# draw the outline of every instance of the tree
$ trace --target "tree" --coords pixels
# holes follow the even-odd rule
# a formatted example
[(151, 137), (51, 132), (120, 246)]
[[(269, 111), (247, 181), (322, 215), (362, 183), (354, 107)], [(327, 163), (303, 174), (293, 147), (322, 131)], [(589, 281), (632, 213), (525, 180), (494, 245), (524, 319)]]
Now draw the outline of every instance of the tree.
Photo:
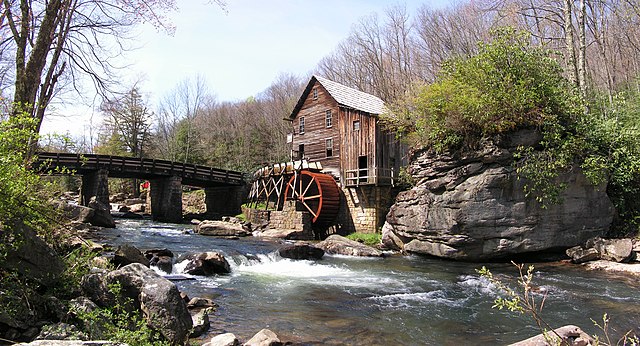
[(119, 143), (129, 155), (140, 158), (144, 157), (146, 150), (149, 145), (151, 122), (153, 114), (149, 111), (139, 91), (137, 86), (134, 85), (130, 90), (121, 97), (117, 99), (106, 100), (101, 106), (101, 110), (106, 116), (104, 125), (108, 136), (107, 137), (111, 143)]
[[(115, 77), (114, 60), (128, 49), (129, 38), (127, 34), (130, 28), (138, 23), (147, 22), (170, 33), (174, 29), (162, 14), (176, 8), (176, 0), (3, 0), (0, 16), (0, 50), (2, 59), (0, 71), (5, 71), (8, 65), (13, 64), (13, 109), (10, 113), (15, 116), (24, 112), (36, 119), (36, 131), (39, 132), (47, 108), (53, 98), (65, 88), (81, 92), (90, 82), (101, 97), (108, 97), (113, 90)], [(219, 5), (224, 7), (222, 0), (211, 0)]]

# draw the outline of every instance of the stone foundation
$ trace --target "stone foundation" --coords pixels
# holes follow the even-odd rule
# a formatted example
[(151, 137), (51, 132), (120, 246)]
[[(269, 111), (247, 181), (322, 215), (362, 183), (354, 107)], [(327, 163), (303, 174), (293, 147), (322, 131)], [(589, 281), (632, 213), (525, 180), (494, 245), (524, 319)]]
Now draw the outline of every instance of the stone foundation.
[(354, 232), (369, 233), (379, 232), (385, 221), (388, 212), (399, 190), (391, 186), (361, 186), (359, 187), (350, 187), (342, 188), (342, 199), (340, 212), (338, 218), (338, 227), (340, 233), (350, 233)]

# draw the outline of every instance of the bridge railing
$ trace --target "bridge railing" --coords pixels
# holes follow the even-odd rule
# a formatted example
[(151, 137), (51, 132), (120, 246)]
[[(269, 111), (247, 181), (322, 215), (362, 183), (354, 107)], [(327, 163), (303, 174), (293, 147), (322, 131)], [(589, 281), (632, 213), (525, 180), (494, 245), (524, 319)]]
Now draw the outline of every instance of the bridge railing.
[(232, 171), (188, 163), (181, 163), (165, 160), (142, 158), (136, 158), (106, 155), (86, 154), (60, 153), (38, 152), (38, 160), (40, 164), (48, 163), (52, 166), (62, 166), (70, 168), (83, 169), (107, 169), (111, 171), (132, 172), (138, 172), (159, 175), (172, 175), (201, 180), (203, 179), (235, 184), (241, 184), (243, 180), (243, 175), (239, 172)]

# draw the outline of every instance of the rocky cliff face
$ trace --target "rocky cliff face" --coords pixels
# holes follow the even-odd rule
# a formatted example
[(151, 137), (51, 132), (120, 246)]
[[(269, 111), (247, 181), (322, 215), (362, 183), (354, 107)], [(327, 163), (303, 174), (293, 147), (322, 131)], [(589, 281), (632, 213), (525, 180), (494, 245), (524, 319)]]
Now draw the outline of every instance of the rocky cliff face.
[(587, 239), (601, 235), (607, 231), (613, 216), (613, 207), (607, 195), (605, 186), (592, 186), (578, 168), (558, 178), (558, 183), (566, 183), (568, 188), (563, 191), (561, 204), (548, 206), (545, 210), (533, 199), (525, 198), (523, 188), (524, 182), (518, 179), (512, 164), (513, 149), (519, 145), (533, 145), (538, 139), (535, 132), (520, 132), (500, 143), (484, 143), (483, 149), (457, 157), (452, 157), (425, 152), (414, 155), (410, 168), (411, 173), (418, 183), (410, 190), (400, 193), (387, 216), (387, 221), (383, 228), (383, 242), (393, 248), (402, 248), (408, 252), (462, 260), (482, 260), (508, 257), (515, 254), (564, 249), (584, 243)]

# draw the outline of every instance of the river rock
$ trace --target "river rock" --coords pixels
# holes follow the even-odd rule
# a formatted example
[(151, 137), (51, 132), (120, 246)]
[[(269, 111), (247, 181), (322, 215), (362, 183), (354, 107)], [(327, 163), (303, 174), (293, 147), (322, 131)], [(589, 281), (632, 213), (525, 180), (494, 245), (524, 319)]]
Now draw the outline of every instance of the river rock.
[(94, 214), (94, 210), (88, 207), (64, 201), (55, 201), (54, 204), (56, 208), (63, 211), (64, 215), (71, 221), (75, 221), (83, 223), (89, 223)]
[(212, 308), (216, 308), (217, 304), (210, 299), (207, 298), (203, 298), (195, 297), (191, 299), (190, 299), (187, 304), (188, 309), (193, 309)]
[(382, 257), (383, 253), (376, 249), (356, 241), (351, 240), (339, 235), (334, 234), (329, 236), (323, 241), (317, 244), (316, 247), (321, 249), (330, 254), (336, 254), (353, 256), (374, 257)]
[(195, 228), (196, 233), (203, 235), (210, 236), (247, 236), (251, 233), (244, 228), (243, 224), (238, 223), (222, 221), (214, 220), (206, 220), (199, 223)]
[(272, 229), (266, 229), (263, 231), (255, 231), (254, 235), (258, 237), (273, 238), (283, 239), (290, 240), (313, 240), (315, 236), (310, 229), (278, 229), (274, 228)]
[(230, 333), (224, 333), (226, 334), (221, 334), (214, 337), (210, 340), (211, 341), (202, 345), (203, 346), (236, 346), (240, 343), (239, 342), (237, 338), (234, 334)]
[(209, 308), (205, 308), (198, 311), (192, 315), (193, 328), (189, 338), (195, 338), (200, 336), (204, 334), (209, 330), (210, 326), (209, 314), (211, 310)]
[(601, 257), (598, 252), (595, 248), (590, 248), (586, 249), (581, 246), (577, 246), (566, 250), (566, 254), (570, 257), (572, 262), (577, 264), (597, 260)]
[(579, 168), (560, 176), (555, 183), (568, 185), (561, 193), (561, 203), (548, 205), (545, 209), (532, 198), (525, 196), (524, 188), (525, 180), (517, 176), (513, 163), (513, 145), (534, 145), (528, 140), (535, 140), (535, 136), (524, 132), (498, 142), (485, 141), (479, 150), (455, 155), (438, 154), (428, 151), (416, 152), (412, 158), (409, 171), (417, 182), (416, 186), (398, 195), (387, 216), (387, 223), (384, 227), (386, 243), (414, 253), (438, 256), (453, 259), (474, 261), (508, 257), (519, 254), (565, 249), (582, 244), (588, 239), (604, 234), (612, 223), (614, 208), (606, 193), (606, 183), (593, 187)]
[(110, 212), (110, 206), (98, 201), (95, 197), (91, 197), (88, 207), (92, 208), (94, 211), (93, 217), (89, 221), (89, 223), (95, 226), (110, 228), (115, 228), (115, 222)]
[(595, 238), (588, 241), (585, 245), (588, 248), (595, 248), (599, 254), (600, 259), (616, 262), (627, 262), (631, 257), (633, 249), (633, 243), (631, 239), (609, 239)]
[(169, 274), (172, 272), (173, 264), (173, 260), (174, 254), (170, 250), (166, 249), (156, 249), (146, 250), (144, 253), (145, 257), (149, 260), (149, 265), (158, 267), (161, 270)]
[[(173, 344), (182, 344), (187, 341), (192, 327), (192, 320), (186, 305), (177, 288), (173, 283), (159, 275), (154, 271), (139, 263), (134, 263), (105, 274), (96, 273), (87, 275), (83, 278), (82, 287), (89, 298), (100, 306), (111, 306), (115, 303), (116, 299), (131, 298), (134, 305), (127, 308), (139, 309), (151, 327), (157, 330), (168, 340)], [(120, 296), (116, 297), (109, 291), (109, 287), (117, 282), (121, 288)]]
[(317, 260), (321, 259), (324, 255), (324, 250), (314, 246), (307, 244), (288, 244), (279, 248), (278, 252), (281, 257), (286, 258), (300, 260)]
[[(512, 346), (539, 346), (558, 345), (583, 346), (592, 345), (596, 342), (591, 336), (586, 333), (579, 327), (572, 325), (568, 325), (556, 329), (552, 332), (548, 332), (545, 334), (540, 334), (531, 338), (509, 345)], [(547, 338), (551, 338), (551, 342), (547, 341)]]
[(122, 267), (134, 263), (139, 263), (149, 267), (149, 261), (138, 248), (129, 244), (123, 244), (116, 249), (114, 256), (112, 260), (113, 264), (117, 267)]
[(224, 256), (217, 252), (203, 252), (205, 253), (189, 254), (181, 257), (177, 260), (180, 262), (187, 260), (189, 261), (185, 268), (185, 272), (192, 275), (204, 275), (225, 274), (230, 273), (231, 269), (229, 264)]
[(250, 340), (243, 344), (245, 346), (279, 346), (283, 344), (275, 333), (268, 329), (263, 329), (253, 336)]

